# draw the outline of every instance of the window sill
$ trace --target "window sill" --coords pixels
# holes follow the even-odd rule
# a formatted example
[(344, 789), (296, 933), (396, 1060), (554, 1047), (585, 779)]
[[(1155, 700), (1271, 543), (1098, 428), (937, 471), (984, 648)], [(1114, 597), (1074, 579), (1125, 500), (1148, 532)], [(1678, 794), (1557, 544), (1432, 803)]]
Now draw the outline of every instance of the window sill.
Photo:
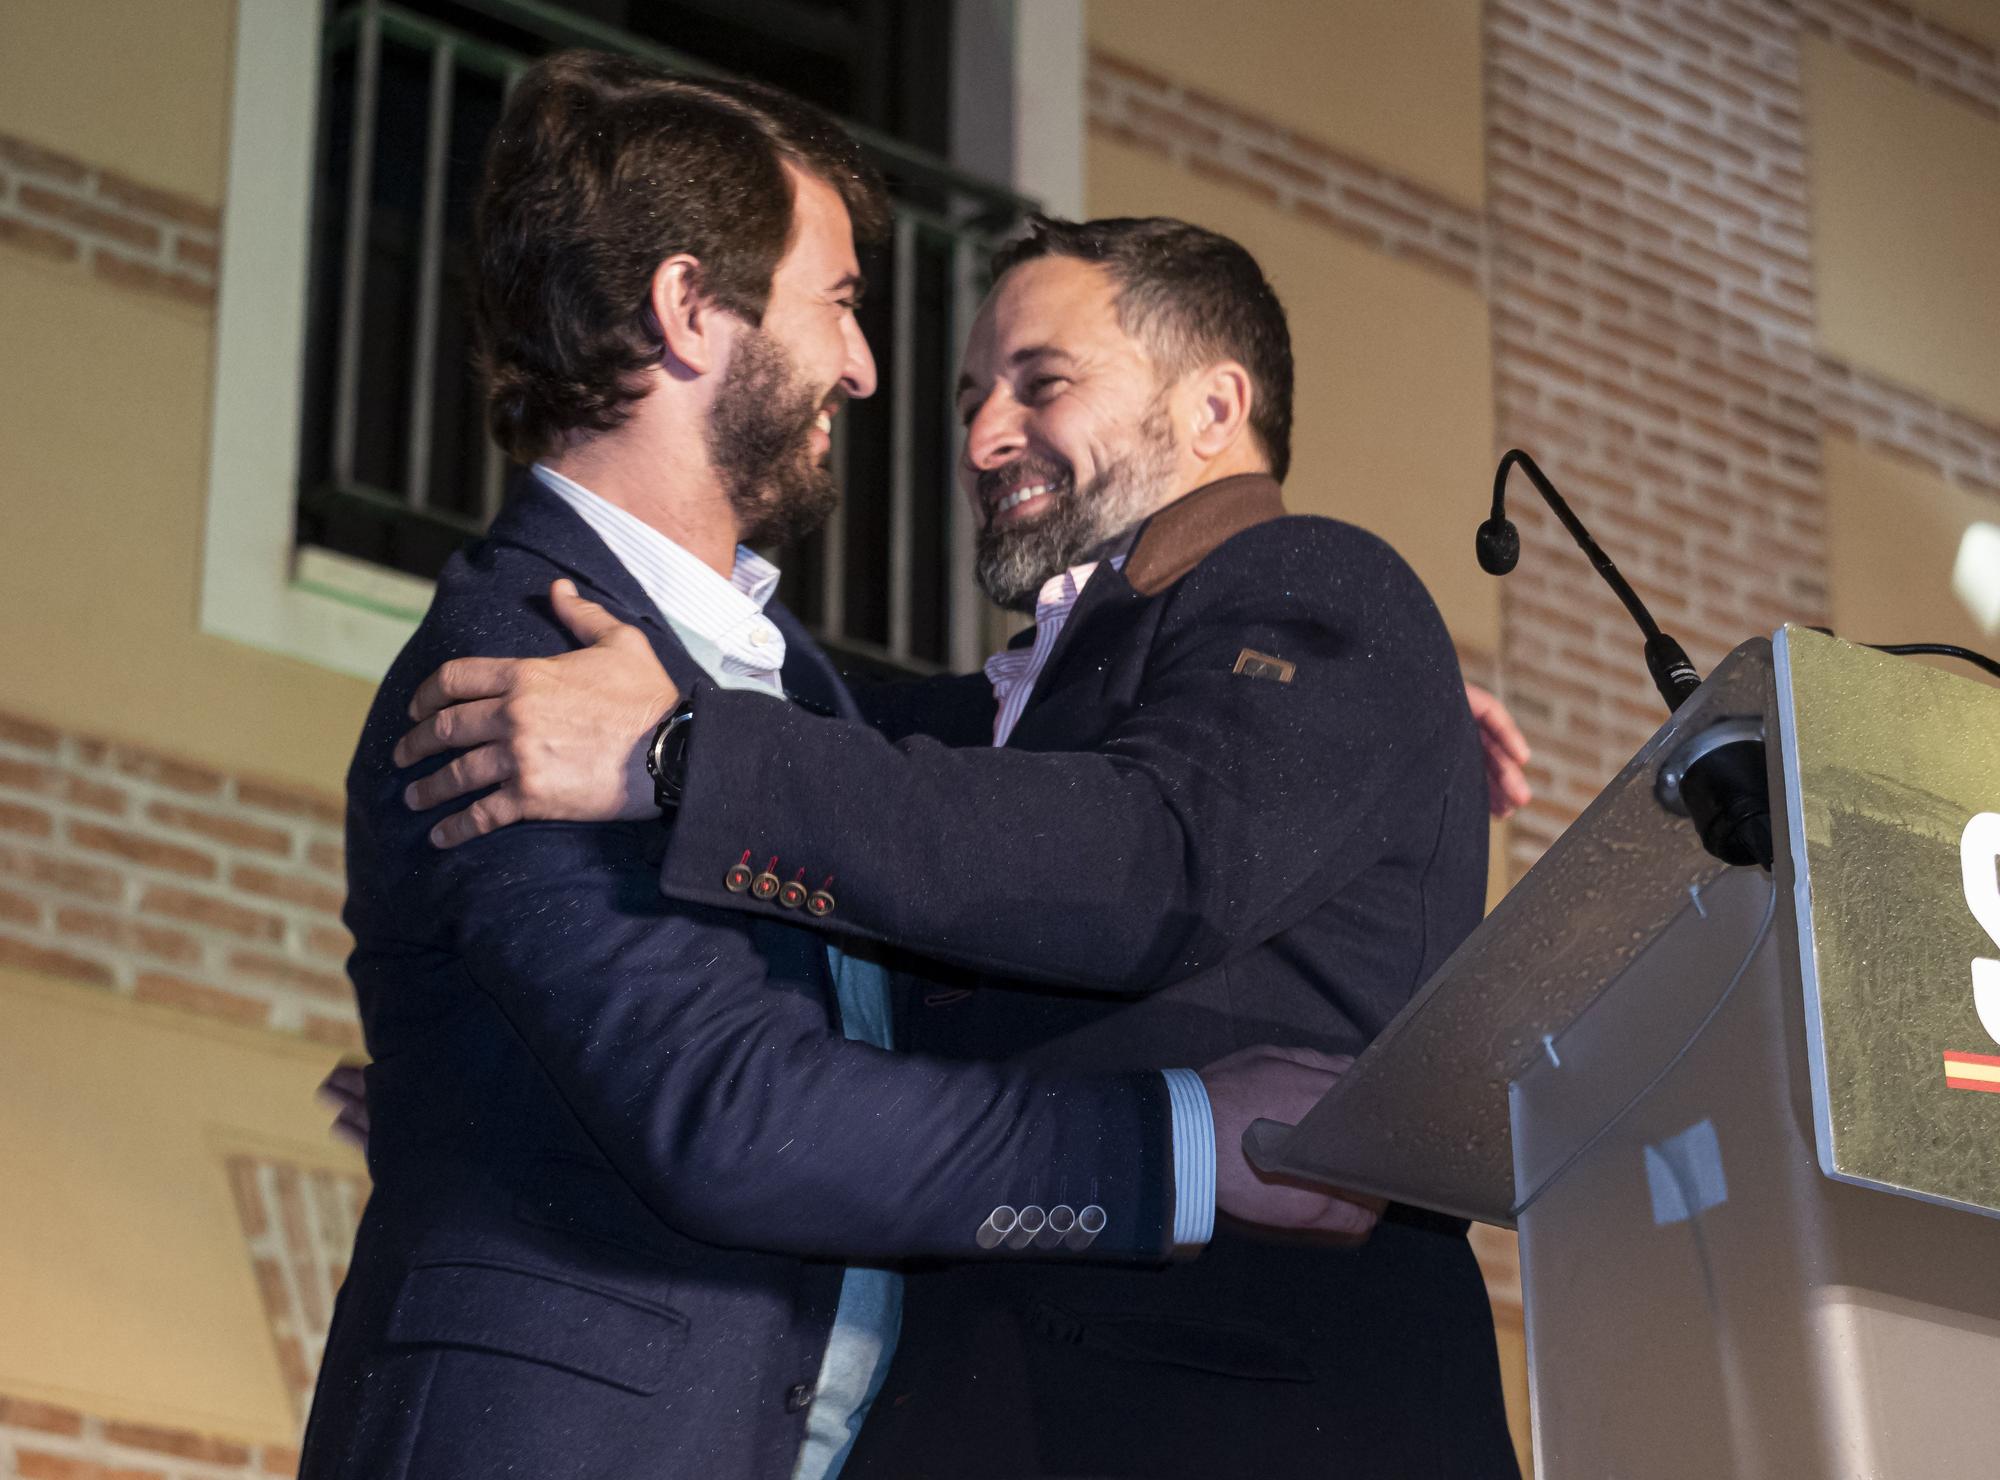
[(373, 682), (379, 681), (418, 625), (430, 600), (433, 584), (326, 550), (306, 546), (297, 552), (290, 571), (259, 587), (240, 581), (231, 583), (226, 603), (212, 599), (222, 593), (211, 589), (202, 624), (203, 631)]

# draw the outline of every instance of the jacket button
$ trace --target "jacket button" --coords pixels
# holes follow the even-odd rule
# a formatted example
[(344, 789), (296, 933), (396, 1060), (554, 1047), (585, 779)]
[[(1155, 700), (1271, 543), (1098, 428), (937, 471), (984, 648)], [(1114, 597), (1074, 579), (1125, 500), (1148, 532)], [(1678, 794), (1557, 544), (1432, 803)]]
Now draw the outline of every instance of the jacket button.
[(797, 1413), (805, 1409), (811, 1402), (814, 1396), (813, 1386), (806, 1383), (799, 1383), (790, 1387), (785, 1394), (784, 1405), (787, 1413)]
[(748, 891), (753, 881), (753, 872), (746, 863), (738, 863), (730, 868), (725, 874), (724, 885), (729, 892), (738, 893)]
[(835, 898), (825, 889), (811, 891), (805, 900), (805, 907), (810, 914), (818, 918), (831, 914), (835, 907)]
[(777, 893), (777, 902), (781, 907), (795, 909), (806, 901), (807, 891), (804, 885), (795, 880), (783, 883)]
[(775, 873), (768, 869), (757, 874), (751, 884), (750, 892), (756, 899), (768, 901), (777, 895), (781, 886), (780, 881)]

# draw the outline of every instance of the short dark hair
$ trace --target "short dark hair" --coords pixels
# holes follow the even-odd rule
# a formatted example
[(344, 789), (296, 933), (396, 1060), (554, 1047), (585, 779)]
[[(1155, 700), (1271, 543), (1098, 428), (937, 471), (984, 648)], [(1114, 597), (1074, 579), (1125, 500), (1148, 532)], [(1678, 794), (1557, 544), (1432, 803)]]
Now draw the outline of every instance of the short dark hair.
[(1122, 328), (1143, 341), (1166, 381), (1220, 360), (1236, 360), (1248, 371), (1254, 387), (1250, 426), (1279, 481), (1289, 472), (1294, 368), (1287, 321), (1279, 300), (1255, 259), (1240, 244), (1215, 232), (1172, 218), (1112, 218), (1075, 222), (1038, 216), (1031, 218), (1028, 235), (1001, 248), (991, 261), (995, 281), (1015, 266), (1045, 256), (1068, 256), (1102, 266), (1118, 284), (1117, 310)]
[(493, 437), (512, 458), (525, 462), (546, 454), (570, 434), (610, 430), (623, 422), (645, 390), (635, 374), (656, 361), (663, 347), (647, 308), (652, 274), (665, 258), (685, 252), (699, 260), (699, 288), (711, 302), (757, 324), (767, 303), (773, 273), (793, 234), (793, 198), (783, 167), (788, 162), (834, 186), (847, 206), (858, 240), (878, 240), (890, 224), (886, 190), (854, 140), (821, 111), (767, 85), (687, 77), (630, 57), (578, 51), (544, 57), (521, 76), (492, 140), (475, 220), (477, 355)]

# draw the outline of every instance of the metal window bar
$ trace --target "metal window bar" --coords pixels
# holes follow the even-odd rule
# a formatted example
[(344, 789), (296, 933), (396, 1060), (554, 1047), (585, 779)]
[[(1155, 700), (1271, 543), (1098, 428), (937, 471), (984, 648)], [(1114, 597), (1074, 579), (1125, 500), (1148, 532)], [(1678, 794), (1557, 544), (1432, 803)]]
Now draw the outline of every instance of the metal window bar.
[(421, 510), (429, 500), (433, 398), (430, 391), (436, 369), (436, 348), (439, 329), (443, 228), (456, 47), (449, 39), (440, 41), (432, 50), (419, 262), (418, 304), (413, 353), (406, 491), (411, 506)]
[[(824, 523), (821, 533), (820, 558), (821, 592), (819, 618), (823, 630), (837, 633), (845, 631), (846, 519), (838, 511)], [(846, 419), (838, 416), (833, 423), (831, 457), (836, 468), (844, 468), (846, 464)]]
[[(485, 436), (466, 496), (446, 497), (438, 486), (433, 386), (438, 376), (449, 149), (461, 70), (484, 74), (509, 93), (531, 58), (382, 0), (356, 0), (331, 16), (325, 38), (327, 58), (353, 51), (354, 97), (339, 261), (330, 486), (302, 491), (309, 506), (357, 506), (402, 516), (448, 533), (475, 534), (499, 510), (507, 460)], [(983, 609), (971, 580), (974, 530), (953, 482), (958, 430), (948, 391), (983, 280), (983, 259), (1034, 206), (1027, 198), (967, 175), (898, 140), (861, 128), (851, 130), (895, 183), (891, 286), (887, 549), (857, 551), (840, 518), (830, 521), (819, 548), (820, 603), (812, 625), (824, 640), (918, 671), (941, 666), (917, 658), (913, 596), (916, 560), (943, 559), (942, 654), (953, 667), (972, 667), (984, 651)], [(357, 477), (375, 156), (385, 42), (427, 55), (429, 91), (411, 333), (409, 402), (402, 417), (409, 437), (399, 493)], [(556, 46), (580, 45), (641, 55), (682, 71), (715, 75), (718, 69), (593, 21), (531, 0), (475, 0), (478, 11)], [(918, 364), (916, 322), (919, 263), (925, 251), (942, 253), (946, 274), (946, 364)], [(846, 583), (852, 562), (871, 555), (881, 562), (888, 601), (886, 641), (871, 641), (851, 627)], [(943, 463), (918, 467), (918, 378), (928, 377), (944, 390)], [(946, 497), (942, 550), (919, 551), (915, 534), (917, 498)], [(844, 437), (835, 446), (836, 466), (846, 466)]]
[(374, 0), (367, 0), (358, 13), (356, 102), (351, 147), (340, 320), (340, 334), (334, 442), (334, 472), (337, 483), (353, 483), (359, 383), (359, 368), (376, 102), (381, 40), (380, 11)]
[[(948, 565), (946, 595), (949, 611), (949, 665), (954, 671), (967, 672), (980, 664), (987, 647), (983, 605), (974, 579), (976, 527), (970, 503), (954, 488), (948, 493), (946, 543)], [(954, 358), (962, 355), (979, 299), (978, 276), (983, 273), (983, 264), (975, 264), (969, 241), (961, 235), (951, 239), (948, 289), (951, 327), (949, 341)], [(956, 454), (965, 435), (954, 396), (943, 399), (944, 432), (942, 444)]]
[[(482, 435), (481, 440), (481, 491), (479, 503), (483, 523), (490, 523), (498, 514), (504, 499), (507, 458), (490, 435)], [(509, 100), (525, 69), (519, 63), (506, 67), (503, 79), (503, 98)]]
[(915, 345), (915, 293), (917, 270), (917, 223), (907, 215), (900, 215), (894, 223), (892, 271), (891, 440), (890, 465), (888, 596), (888, 648), (892, 655), (905, 660), (911, 655), (911, 622), (914, 482), (912, 409)]

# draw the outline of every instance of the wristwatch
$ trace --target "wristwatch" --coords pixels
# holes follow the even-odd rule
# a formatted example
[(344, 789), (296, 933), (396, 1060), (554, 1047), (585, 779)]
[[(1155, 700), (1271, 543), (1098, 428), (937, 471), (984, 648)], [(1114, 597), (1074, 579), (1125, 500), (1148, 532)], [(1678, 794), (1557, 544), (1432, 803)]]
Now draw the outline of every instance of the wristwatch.
[(645, 764), (654, 786), (654, 798), (664, 818), (671, 818), (681, 802), (684, 787), (694, 702), (690, 695), (682, 698), (680, 702), (656, 728), (645, 750)]

